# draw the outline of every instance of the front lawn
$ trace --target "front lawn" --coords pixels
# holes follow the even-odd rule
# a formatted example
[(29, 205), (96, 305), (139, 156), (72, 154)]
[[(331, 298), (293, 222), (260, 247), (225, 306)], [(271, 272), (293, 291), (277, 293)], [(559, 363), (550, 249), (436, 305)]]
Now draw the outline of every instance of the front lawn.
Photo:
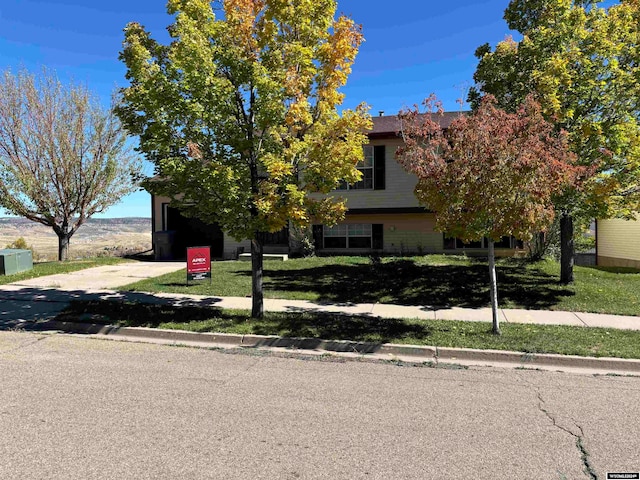
[(115, 324), (121, 326), (145, 327), (206, 332), (245, 334), (274, 335), (285, 337), (305, 337), (329, 340), (348, 340), (381, 343), (393, 343), (462, 348), (508, 350), (532, 353), (548, 353), (600, 357), (640, 358), (640, 331), (580, 327), (513, 324), (502, 324), (502, 336), (493, 335), (489, 323), (434, 320), (389, 319), (313, 313), (279, 313), (267, 312), (262, 320), (251, 319), (249, 312), (196, 307), (183, 307), (102, 301), (74, 302), (56, 319), (63, 321), (84, 321)]
[[(417, 257), (387, 257), (375, 262), (366, 257), (320, 257), (290, 260), (286, 262), (265, 261), (264, 278), (265, 297), (270, 298), (297, 299), (332, 302), (378, 303), (477, 308), (490, 306), (487, 262), (470, 258), (438, 255), (428, 255)], [(632, 269), (608, 269), (593, 267), (575, 267), (575, 285), (567, 286), (559, 283), (559, 264), (550, 260), (531, 264), (511, 259), (498, 260), (498, 290), (500, 307), (507, 308), (543, 309), (635, 315), (640, 315), (640, 271)], [(151, 292), (166, 292), (221, 296), (251, 296), (251, 262), (230, 261), (212, 263), (213, 282), (187, 286), (185, 270), (128, 285), (122, 289)]]
[(0, 275), (0, 285), (11, 283), (33, 278), (50, 275), (65, 273), (106, 265), (111, 265), (124, 262), (132, 261), (118, 257), (96, 257), (79, 260), (72, 260), (60, 262), (49, 262), (35, 263), (32, 270), (11, 275)]

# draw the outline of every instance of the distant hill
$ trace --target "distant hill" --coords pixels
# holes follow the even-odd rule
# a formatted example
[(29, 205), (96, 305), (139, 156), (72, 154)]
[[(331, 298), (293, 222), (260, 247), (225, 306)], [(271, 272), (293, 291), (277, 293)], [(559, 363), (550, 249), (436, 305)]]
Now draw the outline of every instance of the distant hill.
[[(88, 219), (85, 225), (109, 225), (132, 224), (151, 223), (151, 218), (145, 217), (123, 217), (121, 218), (92, 218)], [(0, 217), (0, 225), (20, 225), (33, 223), (37, 223), (22, 217)]]
[[(125, 217), (123, 218), (106, 218), (90, 219), (78, 229), (77, 233), (71, 238), (70, 249), (71, 258), (109, 254), (134, 253), (145, 251), (151, 249), (151, 218), (141, 217)], [(0, 217), (0, 249), (22, 237), (34, 249), (34, 258), (43, 259), (54, 259), (57, 254), (57, 238), (52, 229), (39, 223), (18, 217)]]

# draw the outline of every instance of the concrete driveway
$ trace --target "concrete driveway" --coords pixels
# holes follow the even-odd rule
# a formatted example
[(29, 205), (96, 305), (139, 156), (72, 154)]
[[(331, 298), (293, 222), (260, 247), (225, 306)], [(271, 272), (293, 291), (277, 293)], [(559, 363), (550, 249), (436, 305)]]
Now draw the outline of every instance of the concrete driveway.
[(29, 287), (46, 288), (54, 288), (60, 290), (110, 290), (145, 279), (159, 276), (186, 268), (185, 262), (132, 262), (91, 268), (74, 272), (40, 277), (13, 283), (12, 285)]
[(114, 265), (97, 267), (74, 272), (40, 277), (0, 286), (0, 327), (8, 328), (17, 327), (24, 323), (52, 319), (67, 306), (68, 302), (77, 298), (84, 297), (91, 292), (112, 291), (118, 287), (141, 280), (158, 276), (185, 268), (185, 262), (133, 262)]

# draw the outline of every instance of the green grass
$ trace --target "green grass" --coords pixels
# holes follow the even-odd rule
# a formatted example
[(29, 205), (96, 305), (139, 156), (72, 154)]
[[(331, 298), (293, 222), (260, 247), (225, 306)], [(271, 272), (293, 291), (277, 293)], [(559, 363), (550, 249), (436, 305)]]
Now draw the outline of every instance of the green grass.
[(249, 319), (249, 312), (196, 307), (182, 307), (101, 301), (74, 302), (57, 319), (65, 321), (85, 321), (116, 324), (122, 326), (136, 326), (206, 332), (271, 335), (287, 337), (306, 337), (330, 340), (348, 340), (381, 343), (393, 343), (465, 348), (509, 350), (533, 353), (548, 353), (600, 357), (640, 358), (640, 331), (580, 327), (514, 324), (502, 324), (502, 336), (491, 335), (489, 323), (452, 321), (386, 319), (326, 314), (296, 313), (266, 313), (263, 320)]
[[(420, 257), (382, 258), (380, 262), (372, 262), (368, 257), (321, 257), (290, 260), (286, 262), (265, 261), (264, 283), (265, 297), (270, 298), (297, 299), (332, 302), (378, 303), (476, 308), (489, 307), (488, 270), (486, 261), (462, 257), (429, 255)], [(640, 315), (640, 270), (619, 268), (575, 267), (575, 284), (568, 286), (559, 283), (559, 264), (553, 261), (530, 263), (508, 259), (498, 260), (498, 289), (500, 306), (504, 308), (542, 309), (635, 315)], [(185, 270), (136, 283), (122, 288), (139, 291), (184, 293), (225, 296), (249, 296), (251, 292), (251, 262), (232, 262), (212, 263), (213, 282), (187, 286)]]
[(99, 266), (116, 264), (132, 260), (128, 260), (117, 257), (98, 257), (79, 260), (73, 260), (61, 262), (51, 262), (35, 263), (32, 270), (11, 275), (4, 276), (0, 276), (0, 285), (11, 283), (28, 279), (44, 276), (71, 272)]

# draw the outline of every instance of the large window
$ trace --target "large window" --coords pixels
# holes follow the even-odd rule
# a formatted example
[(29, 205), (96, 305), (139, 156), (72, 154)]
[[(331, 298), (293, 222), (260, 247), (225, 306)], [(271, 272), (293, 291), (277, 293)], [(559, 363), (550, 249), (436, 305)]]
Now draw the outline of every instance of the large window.
[(372, 224), (343, 224), (332, 227), (324, 226), (323, 236), (324, 238), (324, 248), (339, 248), (362, 249), (372, 249)]
[(363, 147), (364, 151), (364, 159), (357, 164), (356, 167), (362, 174), (361, 180), (353, 184), (349, 184), (343, 181), (338, 188), (338, 190), (370, 190), (374, 189), (374, 147), (369, 145)]
[[(484, 249), (488, 248), (488, 240), (486, 237), (479, 241), (464, 243), (460, 238), (444, 237), (444, 249), (452, 250), (457, 249)], [(501, 240), (494, 243), (495, 248), (509, 249), (517, 247), (519, 242), (516, 241), (515, 237), (509, 236), (505, 236), (500, 239)]]

